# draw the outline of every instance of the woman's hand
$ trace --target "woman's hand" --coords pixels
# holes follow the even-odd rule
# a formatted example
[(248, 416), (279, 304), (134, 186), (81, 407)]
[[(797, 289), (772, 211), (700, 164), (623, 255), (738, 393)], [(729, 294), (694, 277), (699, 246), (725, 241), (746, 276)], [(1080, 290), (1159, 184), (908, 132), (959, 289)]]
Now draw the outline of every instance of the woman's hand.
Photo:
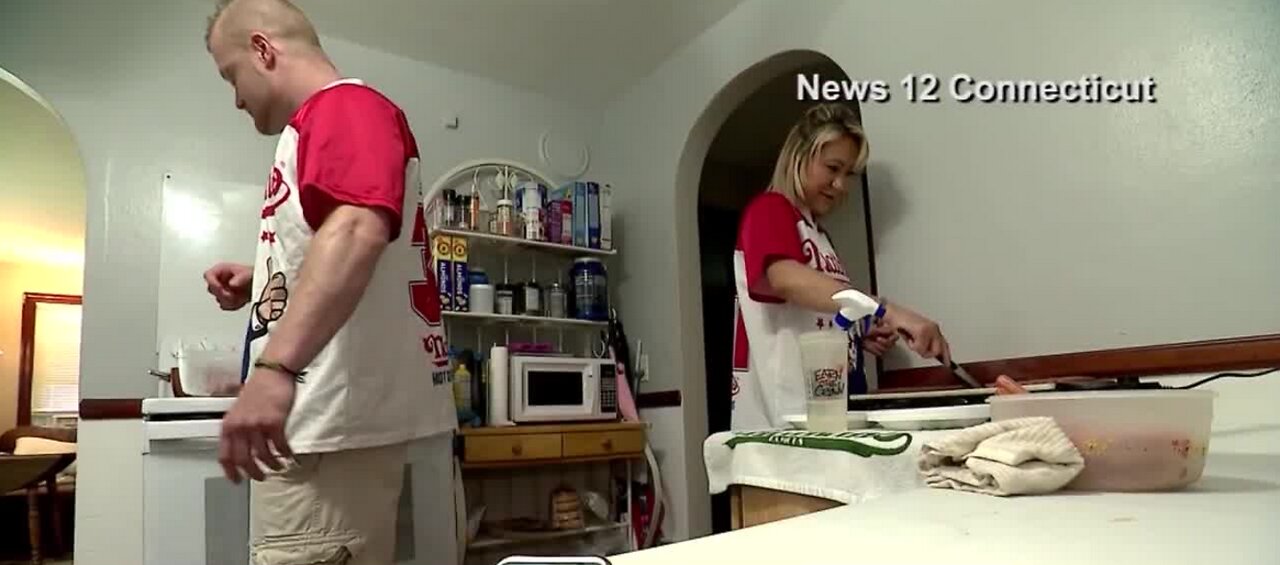
[(882, 356), (898, 341), (898, 333), (891, 327), (881, 320), (877, 322), (863, 338), (862, 344), (863, 349), (877, 356)]
[(905, 337), (906, 346), (922, 357), (930, 359), (940, 359), (944, 365), (948, 365), (951, 359), (948, 342), (942, 334), (939, 325), (935, 322), (911, 310), (896, 304), (888, 304), (883, 321), (897, 333), (901, 333)]

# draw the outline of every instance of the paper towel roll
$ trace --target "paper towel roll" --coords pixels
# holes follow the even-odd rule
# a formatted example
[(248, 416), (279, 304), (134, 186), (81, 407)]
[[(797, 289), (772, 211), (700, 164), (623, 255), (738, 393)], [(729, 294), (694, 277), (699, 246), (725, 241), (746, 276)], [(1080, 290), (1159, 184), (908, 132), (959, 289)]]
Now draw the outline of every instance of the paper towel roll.
[(506, 346), (494, 346), (491, 350), (490, 357), (488, 396), (488, 426), (508, 426), (512, 425), (508, 408), (509, 400), (508, 396), (509, 378), (509, 354)]

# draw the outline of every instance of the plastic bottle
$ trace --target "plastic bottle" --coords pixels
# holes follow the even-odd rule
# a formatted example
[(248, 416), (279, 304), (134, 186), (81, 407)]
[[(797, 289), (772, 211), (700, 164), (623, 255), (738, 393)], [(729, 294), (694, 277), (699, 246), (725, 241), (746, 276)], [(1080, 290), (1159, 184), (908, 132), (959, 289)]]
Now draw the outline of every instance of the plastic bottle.
[(850, 354), (852, 361), (850, 380), (858, 383), (855, 390), (864, 390), (867, 378), (862, 343), (866, 333), (874, 323), (885, 315), (885, 307), (873, 298), (854, 289), (847, 289), (833, 294), (832, 299), (842, 306), (833, 319), (833, 323), (843, 331), (852, 335), (852, 347)]
[(471, 398), (472, 376), (467, 367), (467, 363), (459, 361), (455, 370), (452, 384), (455, 407), (461, 417), (466, 417), (472, 411)]
[(853, 324), (857, 321), (873, 315), (878, 318), (884, 315), (883, 306), (870, 296), (853, 289), (848, 289), (835, 293), (831, 298), (842, 307), (833, 319), (834, 324), (846, 331), (853, 329)]
[(497, 234), (505, 236), (511, 236), (515, 235), (514, 219), (514, 206), (511, 200), (504, 199), (498, 201), (496, 215), (496, 230)]

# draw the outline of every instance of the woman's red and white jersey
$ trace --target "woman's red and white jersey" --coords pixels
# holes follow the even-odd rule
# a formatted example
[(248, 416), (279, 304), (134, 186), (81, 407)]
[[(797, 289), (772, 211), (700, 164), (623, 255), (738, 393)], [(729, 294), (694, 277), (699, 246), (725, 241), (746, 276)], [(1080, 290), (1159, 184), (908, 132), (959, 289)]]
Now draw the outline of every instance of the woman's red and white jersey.
[(754, 197), (743, 213), (734, 255), (736, 298), (731, 428), (735, 430), (769, 429), (787, 426), (783, 416), (806, 414), (806, 400), (798, 340), (800, 333), (831, 328), (833, 315), (786, 303), (769, 285), (766, 270), (772, 262), (782, 259), (796, 260), (847, 285), (849, 278), (827, 235), (815, 222), (780, 193), (769, 191)]
[(370, 281), (353, 314), (305, 369), (286, 428), (288, 442), (295, 453), (324, 452), (399, 443), (456, 428), (456, 414), (452, 405), (447, 346), (421, 211), (418, 147), (402, 110), (383, 95), (357, 80), (341, 80), (314, 94), (295, 112), (278, 143), (262, 206), (246, 350), (249, 363), (260, 355), (296, 293), (305, 258), (318, 230), (332, 211), (346, 204), (378, 209), (390, 223), (392, 242), (384, 249)]

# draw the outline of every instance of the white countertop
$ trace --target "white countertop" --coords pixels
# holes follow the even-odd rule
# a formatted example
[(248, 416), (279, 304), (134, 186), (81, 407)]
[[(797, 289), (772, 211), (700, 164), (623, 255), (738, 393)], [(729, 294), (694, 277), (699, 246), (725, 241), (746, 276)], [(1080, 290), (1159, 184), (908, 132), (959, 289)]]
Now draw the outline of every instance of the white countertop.
[(141, 412), (145, 415), (151, 415), (170, 414), (174, 415), (185, 414), (224, 413), (229, 410), (236, 399), (232, 397), (185, 397), (177, 398), (169, 397), (167, 398), (147, 398), (142, 400)]
[(1274, 565), (1280, 562), (1280, 423), (1214, 432), (1204, 478), (1186, 490), (1173, 493), (1134, 494), (1061, 492), (1052, 495), (1006, 498), (933, 489), (922, 489), (751, 528), (610, 558), (615, 565), (665, 565), (707, 563), (814, 565), (844, 563), (867, 565), (939, 564), (944, 565), (1105, 565), (1113, 563), (1129, 565)]

